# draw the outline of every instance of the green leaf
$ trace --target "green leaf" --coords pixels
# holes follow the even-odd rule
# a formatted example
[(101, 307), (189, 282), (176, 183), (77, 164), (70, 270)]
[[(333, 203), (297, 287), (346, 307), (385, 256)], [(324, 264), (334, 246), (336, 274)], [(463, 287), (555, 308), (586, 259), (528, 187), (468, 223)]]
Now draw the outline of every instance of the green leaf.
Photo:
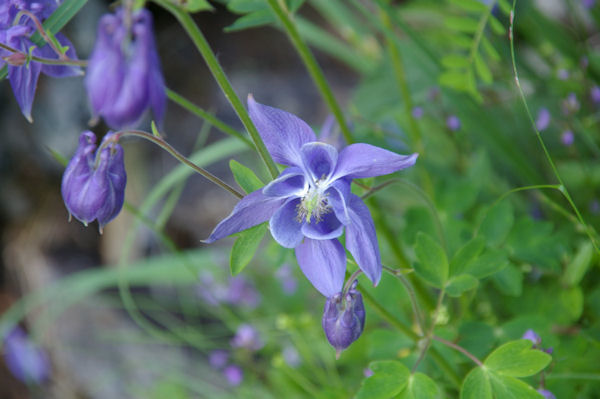
[(417, 235), (415, 250), (416, 255), (419, 261), (415, 265), (415, 272), (428, 283), (438, 288), (442, 288), (448, 277), (449, 267), (445, 252), (438, 243), (425, 233), (419, 232)]
[(489, 245), (493, 246), (497, 246), (503, 243), (514, 223), (514, 217), (512, 205), (506, 200), (495, 205), (488, 211), (483, 220), (479, 229), (479, 234), (482, 234), (486, 238)]
[(272, 23), (276, 20), (272, 13), (270, 9), (265, 9), (250, 13), (239, 18), (231, 25), (224, 29), (225, 32), (231, 32), (238, 31), (246, 29), (258, 27)]
[(498, 0), (497, 3), (500, 9), (504, 14), (509, 15), (512, 9), (512, 7), (508, 0)]
[(477, 32), (478, 26), (478, 21), (469, 17), (446, 16), (444, 19), (445, 26), (449, 28), (460, 32), (473, 33)]
[(466, 291), (476, 288), (479, 282), (476, 278), (468, 274), (463, 274), (452, 278), (449, 280), (446, 286), (446, 291), (449, 296), (454, 297), (458, 297), (462, 295)]
[(439, 397), (440, 393), (438, 387), (432, 379), (423, 373), (417, 372), (409, 377), (408, 383), (405, 389), (400, 394), (396, 399), (434, 399)]
[(564, 283), (570, 286), (578, 285), (579, 283), (591, 265), (594, 254), (594, 250), (592, 245), (588, 240), (581, 245), (572, 261), (567, 266), (563, 278)]
[(267, 224), (263, 223), (243, 231), (237, 234), (238, 236), (232, 248), (230, 256), (230, 270), (232, 275), (235, 275), (241, 272), (248, 264), (252, 259), (260, 244), (267, 230)]
[(370, 377), (363, 380), (361, 387), (355, 399), (389, 399), (399, 394), (406, 386), (411, 372), (400, 361), (387, 360), (385, 361), (375, 361), (370, 364), (370, 368), (374, 374)]
[(476, 72), (483, 82), (490, 85), (493, 81), (492, 73), (486, 63), (478, 52), (475, 52), (474, 59), (474, 63)]
[(451, 276), (460, 274), (480, 255), (483, 250), (485, 246), (485, 238), (478, 236), (469, 241), (462, 247), (458, 250), (451, 260), (449, 268)]
[(450, 3), (466, 11), (473, 12), (483, 12), (487, 11), (487, 6), (482, 2), (478, 0), (450, 0)]
[(472, 262), (468, 263), (464, 268), (463, 273), (467, 273), (479, 279), (492, 275), (504, 269), (508, 264), (507, 256), (505, 252), (501, 250), (488, 250), (481, 256)]
[(493, 391), (496, 398), (501, 399), (542, 399), (545, 397), (539, 393), (532, 387), (524, 382), (510, 376), (500, 375), (494, 373), (490, 373)]
[(481, 38), (481, 44), (483, 49), (488, 56), (490, 58), (495, 61), (499, 61), (501, 59), (500, 55), (495, 48), (487, 38), (484, 34)]
[(231, 160), (229, 165), (235, 179), (238, 184), (246, 193), (250, 193), (255, 191), (259, 189), (265, 185), (255, 174), (252, 170), (238, 162), (234, 160)]
[(247, 14), (255, 11), (267, 9), (268, 7), (266, 1), (262, 0), (231, 0), (227, 2), (227, 7), (231, 12), (239, 14)]
[(523, 274), (521, 270), (512, 264), (508, 263), (505, 267), (496, 273), (493, 277), (493, 281), (499, 290), (506, 295), (517, 297), (522, 294), (523, 278)]
[(469, 63), (468, 58), (463, 55), (457, 54), (448, 54), (441, 59), (441, 63), (447, 68), (452, 69), (459, 69), (468, 67)]
[(528, 340), (515, 340), (507, 343), (499, 347), (488, 356), (483, 364), (490, 370), (503, 375), (515, 377), (525, 377), (533, 375), (545, 368), (549, 364), (552, 359), (550, 355), (540, 350), (532, 349), (532, 342)]
[(492, 14), (490, 14), (489, 19), (489, 23), (492, 30), (495, 34), (499, 35), (503, 35), (507, 32), (505, 28), (499, 20)]
[(439, 83), (444, 86), (457, 90), (466, 91), (468, 88), (469, 83), (468, 80), (468, 76), (464, 72), (454, 71), (446, 71), (439, 76)]
[(478, 367), (469, 372), (463, 382), (460, 393), (460, 399), (493, 399), (489, 374), (483, 369)]
[(205, 0), (179, 0), (178, 2), (183, 9), (190, 13), (194, 13), (206, 10), (213, 10), (214, 8)]

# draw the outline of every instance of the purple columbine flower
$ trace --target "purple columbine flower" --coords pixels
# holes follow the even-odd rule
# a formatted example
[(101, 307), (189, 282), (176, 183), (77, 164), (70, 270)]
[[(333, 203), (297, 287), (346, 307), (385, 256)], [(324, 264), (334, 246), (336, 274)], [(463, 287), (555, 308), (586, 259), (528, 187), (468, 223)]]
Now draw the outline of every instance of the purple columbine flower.
[[(104, 146), (99, 155), (96, 150), (96, 136), (89, 130), (80, 135), (78, 148), (67, 166), (63, 175), (61, 190), (64, 202), (70, 214), (86, 225), (97, 219), (101, 233), (103, 226), (117, 216), (123, 206), (126, 181), (126, 174), (124, 165), (123, 150), (119, 144), (112, 142)], [(113, 139), (114, 133), (110, 132), (103, 138), (103, 143)]]
[(541, 388), (536, 391), (539, 393), (546, 399), (556, 399), (556, 396), (550, 391), (546, 389)]
[(21, 381), (27, 384), (40, 384), (47, 380), (50, 374), (50, 365), (48, 357), (45, 351), (30, 340), (26, 333), (20, 327), (16, 326), (4, 337), (4, 348), (3, 350), (6, 364), (13, 375)]
[(596, 104), (600, 103), (600, 87), (598, 86), (593, 86), (590, 90), (590, 97), (592, 101)]
[(539, 132), (543, 131), (544, 130), (549, 126), (551, 118), (551, 114), (547, 108), (541, 108), (538, 112), (538, 114), (536, 120), (536, 127)]
[(259, 350), (264, 346), (264, 342), (261, 338), (258, 331), (252, 326), (248, 324), (241, 324), (238, 328), (235, 335), (231, 341), (231, 345), (235, 348), (244, 348), (253, 351)]
[(327, 299), (322, 320), (322, 327), (330, 344), (336, 349), (337, 356), (353, 342), (359, 338), (364, 328), (365, 318), (365, 310), (360, 292), (356, 290), (357, 280), (352, 283), (351, 288), (345, 293), (341, 292)]
[(460, 119), (456, 116), (454, 115), (450, 115), (446, 120), (446, 126), (452, 131), (456, 131), (460, 129), (461, 125)]
[(223, 370), (223, 374), (226, 379), (228, 384), (235, 387), (241, 384), (243, 380), (243, 371), (239, 366), (235, 365), (229, 365)]
[(269, 220), (270, 230), (273, 237), (283, 247), (294, 248), (301, 269), (312, 284), (326, 297), (330, 297), (341, 291), (345, 276), (346, 254), (338, 239), (345, 231), (345, 244), (361, 269), (375, 285), (379, 282), (382, 268), (375, 228), (369, 210), (359, 197), (350, 192), (351, 179), (371, 177), (388, 174), (414, 165), (418, 154), (404, 156), (367, 144), (352, 144), (339, 151), (333, 146), (316, 141), (316, 136), (307, 124), (295, 116), (278, 109), (259, 104), (250, 96), (248, 100), (250, 115), (275, 162), (289, 166), (274, 180), (264, 187), (246, 196), (236, 205), (231, 214), (220, 223), (205, 242), (210, 243)]
[(166, 104), (165, 86), (153, 35), (152, 18), (151, 13), (145, 9), (136, 10), (131, 16), (131, 26), (128, 31), (126, 20), (128, 19), (127, 11), (121, 8), (114, 14), (104, 15), (99, 21), (96, 44), (89, 60), (85, 83), (93, 112), (95, 116), (102, 116), (108, 125), (116, 129), (130, 128), (137, 124), (146, 110), (151, 108), (157, 121), (162, 120)]
[(561, 135), (561, 141), (564, 146), (571, 146), (574, 142), (574, 133), (570, 130), (565, 130)]
[[(36, 61), (23, 62), (23, 56), (28, 54), (33, 47), (32, 56), (56, 60), (59, 56), (48, 43), (38, 48), (30, 39), (31, 35), (36, 31), (35, 24), (30, 15), (21, 15), (14, 25), (14, 20), (21, 11), (29, 12), (42, 23), (57, 7), (57, 2), (47, 0), (43, 1), (3, 0), (0, 10), (0, 42), (20, 52), (16, 54), (0, 47), (0, 68), (7, 66), (8, 78), (16, 99), (23, 114), (29, 122), (32, 122), (31, 112), (38, 80), (41, 73), (58, 78), (82, 75), (81, 69), (76, 66), (43, 64)], [(77, 56), (73, 45), (63, 34), (57, 33), (55, 37), (60, 45), (68, 48), (66, 55), (69, 59), (76, 60)]]

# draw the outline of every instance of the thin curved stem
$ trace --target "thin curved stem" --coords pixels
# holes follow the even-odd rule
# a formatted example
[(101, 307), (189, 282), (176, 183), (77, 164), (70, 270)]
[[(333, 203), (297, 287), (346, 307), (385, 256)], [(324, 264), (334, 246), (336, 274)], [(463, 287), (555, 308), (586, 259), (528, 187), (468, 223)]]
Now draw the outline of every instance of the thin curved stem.
[(268, 0), (269, 5), (281, 22), (290, 40), (300, 56), (320, 93), (330, 108), (339, 125), (344, 138), (348, 144), (353, 143), (353, 138), (340, 107), (335, 98), (322, 70), (318, 64), (314, 56), (306, 44), (302, 39), (293, 21), (289, 12), (283, 3), (277, 0)]
[(404, 286), (408, 293), (414, 315), (422, 335), (425, 333), (425, 329), (424, 322), (422, 316), (417, 300), (415, 292), (412, 286), (401, 270), (397, 269), (390, 268), (386, 266), (383, 266), (383, 270), (384, 270), (398, 279)]
[(30, 56), (26, 54), (21, 51), (14, 48), (3, 43), (0, 43), (0, 47), (10, 52), (18, 54), (22, 54), (26, 57), (30, 58), (33, 61), (38, 62), (43, 64), (54, 65), (69, 65), (85, 67), (87, 66), (87, 61), (83, 60), (73, 60), (69, 58), (63, 59), (51, 59), (40, 57), (34, 56)]
[(433, 334), (432, 339), (437, 341), (460, 352), (466, 356), (474, 362), (480, 367), (484, 364), (475, 356), (469, 352), (464, 348), (450, 341), (444, 339)]

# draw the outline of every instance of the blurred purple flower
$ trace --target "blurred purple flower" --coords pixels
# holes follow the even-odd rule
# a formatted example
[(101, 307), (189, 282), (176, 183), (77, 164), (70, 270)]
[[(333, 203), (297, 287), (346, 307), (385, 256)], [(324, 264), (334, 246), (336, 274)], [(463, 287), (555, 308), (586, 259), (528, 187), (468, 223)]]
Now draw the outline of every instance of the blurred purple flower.
[(551, 391), (541, 388), (536, 391), (539, 393), (546, 399), (556, 399), (556, 397)]
[(229, 385), (233, 386), (237, 386), (241, 384), (243, 380), (243, 371), (239, 366), (235, 365), (229, 365), (223, 370), (223, 374), (227, 381)]
[(600, 103), (600, 87), (598, 86), (593, 86), (590, 90), (590, 97), (592, 101), (596, 104)]
[(544, 130), (549, 126), (551, 118), (551, 114), (547, 108), (541, 108), (538, 112), (537, 118), (536, 121), (536, 128), (540, 133)]
[(562, 109), (564, 114), (567, 115), (574, 113), (576, 113), (580, 108), (580, 104), (577, 98), (576, 94), (572, 92), (568, 94), (567, 98), (564, 99), (562, 103)]
[(565, 130), (561, 135), (561, 141), (564, 146), (571, 146), (574, 142), (574, 133), (570, 130)]
[(264, 343), (260, 336), (258, 331), (254, 327), (249, 324), (241, 324), (238, 328), (235, 335), (231, 341), (232, 347), (237, 348), (244, 348), (252, 351), (256, 351), (261, 349), (264, 345)]
[(600, 212), (600, 201), (597, 199), (595, 199), (591, 201), (589, 207), (591, 213), (594, 214), (599, 214)]
[(359, 338), (364, 328), (365, 318), (365, 311), (361, 293), (356, 290), (357, 279), (352, 284), (350, 289), (345, 293), (341, 292), (327, 299), (322, 320), (322, 327), (330, 344), (336, 349), (337, 356), (353, 342)]
[[(124, 165), (123, 150), (120, 145), (112, 142), (104, 147), (99, 155), (96, 150), (96, 136), (89, 130), (80, 135), (78, 148), (67, 166), (63, 175), (61, 189), (63, 200), (70, 214), (86, 225), (94, 220), (98, 221), (100, 230), (118, 214), (123, 206), (126, 181), (126, 173)], [(110, 132), (103, 138), (103, 143), (113, 139), (114, 133)], [(96, 158), (98, 158), (98, 163), (96, 166)]]
[[(57, 2), (47, 0), (35, 2), (28, 0), (3, 0), (0, 10), (0, 42), (20, 52), (16, 54), (0, 47), (0, 68), (7, 66), (8, 77), (15, 97), (23, 114), (29, 122), (32, 122), (31, 112), (40, 72), (52, 77), (60, 78), (79, 75), (83, 74), (80, 67), (74, 66), (50, 65), (31, 60), (28, 64), (22, 62), (23, 56), (29, 54), (32, 47), (32, 55), (37, 57), (55, 60), (59, 59), (59, 55), (47, 43), (38, 48), (30, 39), (32, 34), (37, 31), (32, 16), (42, 23), (57, 7)], [(66, 56), (75, 61), (77, 57), (73, 44), (63, 35), (58, 33), (54, 36), (62, 47), (67, 47)], [(21, 14), (16, 24), (12, 23), (20, 12), (25, 12), (33, 15)]]
[(535, 347), (539, 346), (541, 343), (541, 339), (537, 333), (533, 330), (532, 329), (528, 329), (523, 335), (521, 339), (526, 339), (531, 341)]
[(226, 365), (229, 359), (229, 355), (227, 351), (223, 350), (213, 350), (209, 355), (209, 365), (214, 369), (219, 370), (223, 369)]
[(423, 108), (419, 106), (415, 106), (412, 110), (412, 116), (416, 119), (420, 119), (423, 117), (424, 113)]
[(345, 146), (346, 143), (338, 125), (333, 115), (328, 115), (323, 124), (320, 131), (318, 139), (321, 142), (332, 145), (334, 147), (338, 150)]
[(367, 144), (352, 144), (339, 151), (335, 147), (317, 141), (315, 134), (307, 124), (295, 116), (284, 111), (259, 104), (250, 95), (248, 102), (250, 116), (275, 162), (289, 166), (274, 180), (264, 187), (244, 197), (235, 207), (231, 214), (221, 222), (204, 242), (210, 243), (269, 220), (271, 234), (276, 241), (285, 248), (295, 248), (299, 265), (305, 275), (317, 290), (327, 298), (341, 291), (345, 276), (346, 258), (344, 248), (337, 239), (346, 230), (345, 240), (347, 249), (354, 257), (361, 269), (375, 285), (380, 281), (382, 267), (375, 229), (369, 210), (359, 197), (350, 192), (351, 179), (385, 175), (411, 166), (416, 162), (417, 154), (404, 156)]
[(454, 115), (450, 115), (446, 120), (446, 126), (452, 131), (456, 131), (460, 129), (461, 125), (460, 119), (456, 116)]
[(50, 374), (50, 365), (48, 357), (45, 351), (34, 343), (20, 327), (16, 325), (4, 338), (4, 348), (3, 350), (6, 364), (13, 375), (21, 381), (27, 384), (40, 384), (47, 380)]
[(581, 4), (582, 4), (584, 8), (589, 9), (591, 9), (595, 4), (596, 0), (581, 0)]
[(368, 378), (374, 375), (374, 373), (369, 367), (363, 369), (363, 376), (366, 378)]
[(557, 75), (560, 80), (567, 80), (569, 77), (569, 71), (563, 68), (558, 70)]
[(256, 308), (260, 302), (261, 299), (259, 294), (251, 282), (243, 277), (238, 275), (229, 279), (225, 299), (226, 302), (232, 305), (245, 306), (252, 308)]
[(283, 358), (287, 365), (293, 368), (295, 368), (299, 366), (301, 362), (301, 359), (299, 354), (295, 347), (291, 346), (292, 345), (288, 345), (283, 348), (282, 354)]
[[(147, 9), (140, 9), (127, 16), (127, 10), (119, 8), (115, 14), (106, 14), (100, 20), (97, 33), (97, 40), (90, 58), (85, 83), (94, 115), (102, 116), (108, 125), (115, 129), (134, 127), (147, 109), (151, 108), (158, 122), (162, 120), (166, 104), (165, 86), (153, 35), (152, 15)], [(131, 18), (130, 29), (127, 22)]]
[(286, 263), (279, 268), (276, 272), (276, 276), (279, 280), (281, 284), (282, 290), (286, 295), (291, 295), (295, 293), (297, 289), (297, 281), (293, 274), (293, 272), (289, 264)]

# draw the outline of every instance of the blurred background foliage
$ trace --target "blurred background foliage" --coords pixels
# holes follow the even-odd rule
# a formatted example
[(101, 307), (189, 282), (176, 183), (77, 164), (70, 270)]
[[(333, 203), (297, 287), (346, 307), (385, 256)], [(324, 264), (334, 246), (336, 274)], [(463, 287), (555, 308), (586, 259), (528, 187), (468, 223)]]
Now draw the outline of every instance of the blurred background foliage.
[[(600, 3), (575, 0), (517, 1), (514, 17), (515, 58), (523, 93), (547, 150), (587, 227), (581, 223), (563, 194), (521, 100), (512, 67), (509, 34), (512, 4), (505, 0), (421, 0), (417, 1), (353, 0), (288, 0), (286, 4), (304, 41), (310, 45), (349, 121), (355, 141), (371, 143), (401, 153), (420, 152), (417, 166), (399, 176), (363, 180), (365, 188), (391, 181), (367, 201), (377, 226), (384, 265), (417, 270), (409, 275), (427, 319), (432, 319), (437, 281), (419, 266), (419, 246), (431, 239), (449, 260), (449, 275), (442, 281), (449, 295), (436, 318), (436, 335), (457, 343), (482, 360), (501, 343), (520, 338), (528, 328), (540, 334), (543, 348), (553, 347), (553, 361), (543, 374), (525, 380), (535, 388), (543, 385), (559, 398), (600, 398), (600, 279), (596, 229), (600, 224), (600, 88)], [(128, 180), (126, 210), (99, 235), (95, 228), (69, 222), (58, 192), (63, 165), (56, 158), (68, 159), (90, 116), (80, 77), (57, 81), (41, 80), (31, 126), (22, 118), (6, 81), (2, 82), (0, 118), (0, 229), (2, 244), (0, 300), (2, 334), (19, 322), (50, 356), (50, 377), (40, 384), (21, 384), (0, 364), (0, 397), (118, 398), (269, 397), (347, 398), (356, 395), (371, 360), (397, 360), (412, 368), (420, 352), (413, 336), (397, 331), (388, 316), (417, 332), (409, 298), (399, 281), (386, 274), (376, 289), (361, 282), (362, 291), (384, 307), (376, 310), (368, 300), (365, 333), (337, 360), (320, 327), (324, 299), (309, 285), (297, 267), (293, 254), (266, 238), (242, 274), (230, 276), (229, 253), (233, 240), (208, 247), (199, 243), (231, 209), (236, 201), (149, 145), (132, 141), (125, 143)], [(295, 113), (319, 131), (329, 112), (266, 0), (223, 0), (210, 2), (212, 10), (194, 15), (241, 98), (251, 92), (259, 101)], [(171, 15), (152, 3), (157, 40), (168, 87), (238, 131), (241, 127), (190, 41)], [(171, 101), (164, 126), (167, 140), (226, 181), (235, 182), (227, 162), (232, 158), (251, 168), (266, 182), (268, 174), (244, 142), (223, 136), (224, 129)], [(427, 355), (418, 369), (434, 380), (438, 397), (457, 397), (462, 379), (475, 365), (462, 355), (434, 341), (438, 356), (451, 370), (440, 368), (439, 360)], [(83, 58), (90, 55), (97, 20), (110, 4), (97, 0), (88, 0), (65, 28)], [(209, 3), (189, 1), (188, 8)], [(105, 126), (93, 129), (103, 135)]]

